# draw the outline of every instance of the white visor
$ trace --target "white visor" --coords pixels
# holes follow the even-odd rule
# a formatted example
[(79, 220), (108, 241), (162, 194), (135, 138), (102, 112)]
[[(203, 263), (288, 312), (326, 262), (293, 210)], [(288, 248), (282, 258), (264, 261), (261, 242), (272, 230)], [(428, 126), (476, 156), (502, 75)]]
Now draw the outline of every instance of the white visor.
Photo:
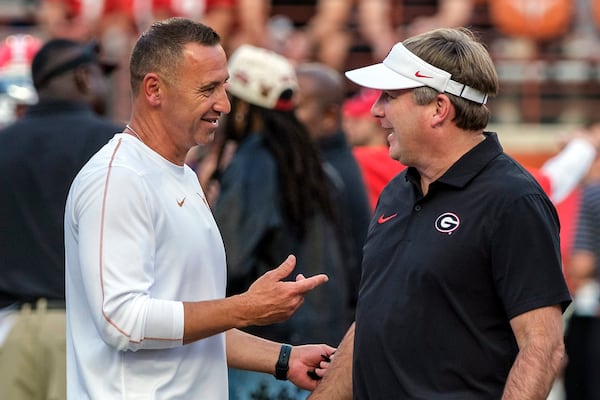
[(382, 63), (372, 65), (348, 71), (345, 74), (347, 78), (359, 85), (364, 87), (382, 90), (390, 90), (407, 89), (425, 86), (430, 87), (438, 91), (452, 94), (480, 104), (485, 104), (488, 98), (487, 94), (451, 79), (451, 74), (426, 62), (404, 47), (402, 43), (396, 43)]

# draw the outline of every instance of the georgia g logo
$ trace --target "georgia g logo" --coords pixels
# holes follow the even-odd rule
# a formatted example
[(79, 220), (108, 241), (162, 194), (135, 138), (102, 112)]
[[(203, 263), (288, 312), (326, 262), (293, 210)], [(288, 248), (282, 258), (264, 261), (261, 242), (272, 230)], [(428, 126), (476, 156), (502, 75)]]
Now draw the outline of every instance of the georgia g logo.
[(448, 212), (442, 214), (436, 219), (435, 224), (435, 228), (440, 232), (450, 234), (458, 228), (460, 224), (460, 220), (458, 216), (453, 213)]

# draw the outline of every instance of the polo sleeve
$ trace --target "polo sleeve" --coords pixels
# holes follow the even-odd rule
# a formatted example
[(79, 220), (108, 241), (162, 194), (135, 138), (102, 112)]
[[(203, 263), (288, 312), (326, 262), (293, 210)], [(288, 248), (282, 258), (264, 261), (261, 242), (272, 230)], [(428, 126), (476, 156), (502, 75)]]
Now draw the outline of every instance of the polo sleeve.
[(533, 194), (521, 197), (506, 207), (504, 211), (499, 217), (497, 228), (493, 234), (491, 245), (492, 270), (495, 287), (509, 319), (533, 309), (560, 304), (564, 310), (571, 300), (562, 271), (559, 242), (559, 227), (558, 218), (552, 204), (543, 195)]

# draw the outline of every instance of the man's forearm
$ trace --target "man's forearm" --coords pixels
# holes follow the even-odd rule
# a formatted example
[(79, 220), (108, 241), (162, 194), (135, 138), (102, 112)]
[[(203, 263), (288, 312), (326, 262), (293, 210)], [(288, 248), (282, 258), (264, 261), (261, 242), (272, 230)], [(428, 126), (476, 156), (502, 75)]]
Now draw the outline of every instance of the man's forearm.
[(352, 387), (352, 369), (354, 338), (354, 330), (355, 326), (353, 323), (338, 347), (336, 352), (322, 380), (317, 387), (308, 398), (310, 400), (351, 400), (353, 396)]
[(264, 339), (241, 331), (237, 329), (232, 329), (226, 332), (227, 342), (227, 354), (228, 366), (234, 368), (256, 371), (274, 375), (274, 368), (281, 346), (281, 344)]
[(531, 346), (521, 350), (509, 374), (503, 395), (502, 400), (514, 400), (519, 399), (538, 400), (546, 400), (555, 379), (558, 375), (564, 361), (564, 346), (557, 346), (551, 351), (545, 351), (538, 347)]
[(502, 400), (524, 399), (533, 400), (545, 400), (550, 392), (555, 379), (558, 375), (562, 361), (557, 361), (558, 357), (545, 357), (548, 361), (547, 365), (540, 361), (532, 362), (533, 355), (524, 354), (518, 357), (508, 376), (502, 397)]

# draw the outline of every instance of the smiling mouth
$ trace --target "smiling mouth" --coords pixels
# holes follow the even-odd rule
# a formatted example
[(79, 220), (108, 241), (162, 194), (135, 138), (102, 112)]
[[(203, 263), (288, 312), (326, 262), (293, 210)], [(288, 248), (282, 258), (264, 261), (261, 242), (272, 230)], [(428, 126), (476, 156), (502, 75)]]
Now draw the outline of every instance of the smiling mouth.
[(209, 123), (215, 127), (215, 128), (218, 127), (219, 123), (219, 119), (217, 118), (212, 119), (207, 118), (203, 118), (202, 120)]

